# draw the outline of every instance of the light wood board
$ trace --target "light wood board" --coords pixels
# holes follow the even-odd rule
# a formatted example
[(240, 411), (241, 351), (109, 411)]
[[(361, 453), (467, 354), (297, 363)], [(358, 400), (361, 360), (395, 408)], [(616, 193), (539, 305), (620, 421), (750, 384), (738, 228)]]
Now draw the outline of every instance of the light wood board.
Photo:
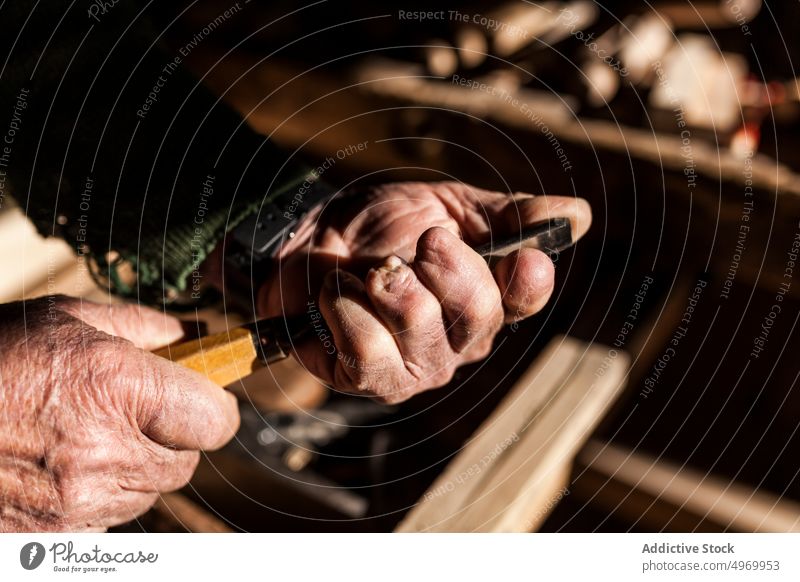
[(620, 392), (630, 363), (626, 354), (618, 351), (610, 358), (608, 346), (587, 344), (569, 337), (557, 336), (519, 380), (499, 406), (481, 426), (396, 529), (401, 532), (532, 531), (540, 525), (564, 491), (574, 457)]

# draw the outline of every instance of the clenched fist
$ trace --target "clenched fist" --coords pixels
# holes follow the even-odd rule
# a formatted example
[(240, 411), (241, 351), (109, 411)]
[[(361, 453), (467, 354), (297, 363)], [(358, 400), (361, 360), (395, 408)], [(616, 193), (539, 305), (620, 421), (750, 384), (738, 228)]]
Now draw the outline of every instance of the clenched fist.
[(200, 375), (147, 352), (181, 338), (182, 332), (179, 322), (158, 312), (135, 306), (108, 306), (62, 297), (0, 305), (0, 531), (100, 530), (130, 520), (150, 507), (159, 493), (181, 488), (189, 479), (199, 459), (198, 450), (218, 448), (233, 436), (239, 424), (235, 398)]
[(447, 384), (458, 366), (484, 358), (489, 353), (494, 337), (504, 323), (526, 318), (540, 310), (552, 294), (554, 267), (548, 256), (538, 250), (524, 249), (504, 257), (492, 271), (470, 246), (518, 234), (521, 228), (551, 217), (569, 217), (574, 238), (580, 238), (590, 226), (591, 210), (583, 199), (491, 192), (455, 182), (425, 183), (393, 183), (338, 198), (326, 207), (307, 216), (294, 239), (281, 250), (278, 274), (261, 288), (259, 305), (262, 316), (294, 315), (318, 308), (335, 340), (335, 351), (315, 336), (295, 346), (295, 356), (313, 373), (342, 391), (376, 396), (386, 402), (399, 402), (418, 392)]

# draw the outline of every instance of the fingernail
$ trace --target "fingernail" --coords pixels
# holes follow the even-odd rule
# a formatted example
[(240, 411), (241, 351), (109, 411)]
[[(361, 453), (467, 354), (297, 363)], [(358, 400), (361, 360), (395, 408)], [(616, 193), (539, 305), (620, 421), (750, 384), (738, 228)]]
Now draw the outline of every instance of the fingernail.
[(375, 270), (375, 281), (377, 289), (383, 292), (391, 293), (399, 281), (403, 279), (401, 268), (403, 264), (399, 264), (393, 268), (387, 265), (384, 265)]
[(385, 271), (394, 272), (408, 264), (403, 259), (396, 255), (392, 255), (386, 259), (380, 269)]

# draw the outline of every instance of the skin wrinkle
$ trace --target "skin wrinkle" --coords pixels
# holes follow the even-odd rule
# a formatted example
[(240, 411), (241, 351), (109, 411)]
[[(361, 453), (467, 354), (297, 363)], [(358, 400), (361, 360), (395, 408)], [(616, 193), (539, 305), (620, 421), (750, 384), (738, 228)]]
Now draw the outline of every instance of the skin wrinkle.
[[(130, 460), (124, 465), (124, 471), (115, 471), (113, 475), (117, 483), (122, 489), (133, 492), (151, 493), (160, 491), (165, 492), (179, 489), (189, 480), (199, 462), (199, 454), (195, 451), (179, 451), (174, 459), (161, 454), (157, 447), (143, 435), (140, 447), (132, 449), (128, 456)], [(169, 470), (169, 476), (158, 483), (150, 476), (147, 470), (148, 466), (155, 466), (162, 470)]]
[[(145, 387), (146, 393), (136, 390), (134, 386), (130, 387), (125, 391), (136, 395), (134, 405), (129, 409), (131, 416), (129, 420), (130, 424), (139, 427), (139, 432), (149, 442), (153, 442), (150, 434), (154, 426), (163, 420), (163, 416), (166, 412), (163, 398), (165, 391), (165, 387), (161, 386), (162, 378), (153, 367), (141, 366), (140, 371), (147, 376), (142, 379), (141, 385)], [(165, 446), (174, 447), (172, 442), (164, 442)]]

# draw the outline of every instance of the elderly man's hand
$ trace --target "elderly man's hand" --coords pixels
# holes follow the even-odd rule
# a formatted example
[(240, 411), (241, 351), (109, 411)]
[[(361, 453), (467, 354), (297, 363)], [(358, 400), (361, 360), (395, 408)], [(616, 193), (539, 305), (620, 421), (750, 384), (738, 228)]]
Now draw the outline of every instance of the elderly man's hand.
[[(534, 197), (523, 193), (511, 196), (452, 182), (390, 184), (336, 200), (320, 213), (307, 217), (294, 240), (281, 250), (281, 269), (274, 279), (260, 290), (260, 309), (263, 316), (292, 315), (319, 309), (335, 339), (335, 351), (315, 336), (295, 347), (296, 356), (313, 373), (343, 391), (377, 396), (385, 402), (399, 402), (418, 392), (447, 384), (458, 366), (486, 357), (502, 324), (528, 317), (541, 309), (552, 293), (554, 268), (549, 258), (539, 250), (525, 249), (506, 256), (492, 271), (470, 246), (519, 233), (520, 228), (550, 217), (570, 217), (575, 239), (583, 235), (589, 227), (592, 213), (585, 200), (561, 197)], [(309, 305), (308, 296), (319, 300)]]
[(230, 439), (239, 425), (235, 398), (201, 376), (146, 351), (180, 339), (182, 332), (179, 322), (154, 311), (133, 306), (107, 306), (61, 297), (0, 305), (0, 492), (0, 531), (98, 530), (133, 519), (153, 504), (159, 492), (174, 490), (186, 484), (198, 463), (198, 449), (215, 449)]

